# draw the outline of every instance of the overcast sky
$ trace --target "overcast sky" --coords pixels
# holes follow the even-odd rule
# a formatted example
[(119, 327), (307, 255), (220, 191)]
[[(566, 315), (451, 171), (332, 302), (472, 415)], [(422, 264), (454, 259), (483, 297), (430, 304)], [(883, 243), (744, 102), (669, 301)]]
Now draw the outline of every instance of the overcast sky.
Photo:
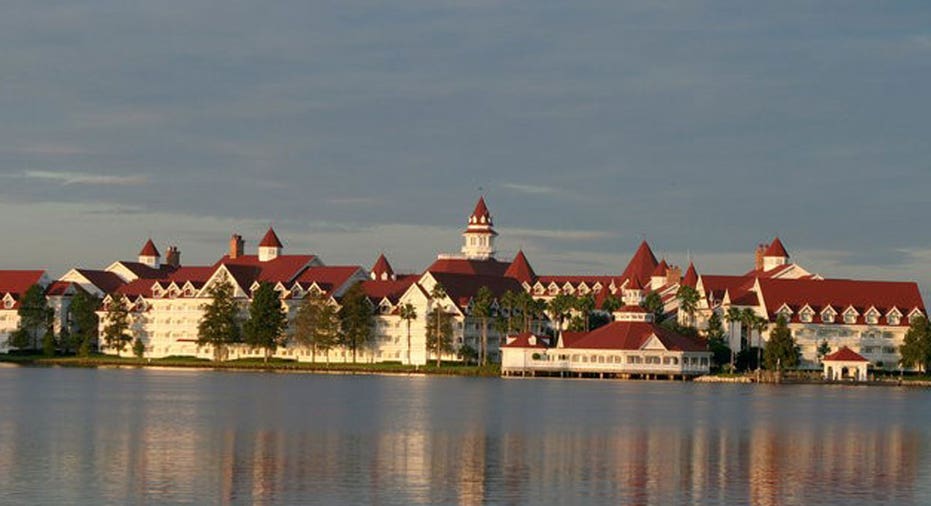
[(74, 265), (97, 267), (136, 255), (146, 237), (180, 246), (186, 264), (213, 262), (235, 231), (254, 242), (273, 223), (290, 252), (316, 252), (328, 264), (370, 263), (384, 250), (399, 270), (420, 270), (440, 251), (458, 251), (463, 224), (483, 187), (507, 258), (522, 246), (539, 273), (619, 273), (643, 236), (677, 264), (690, 253), (702, 272), (737, 273), (750, 268), (754, 246), (779, 234), (799, 264), (829, 277), (913, 279), (931, 288), (931, 239), (926, 222), (931, 210), (931, 2), (564, 1), (412, 0), (401, 2), (326, 1), (86, 1), (8, 0), (0, 20), (0, 202), (3, 268), (41, 267), (56, 275)]

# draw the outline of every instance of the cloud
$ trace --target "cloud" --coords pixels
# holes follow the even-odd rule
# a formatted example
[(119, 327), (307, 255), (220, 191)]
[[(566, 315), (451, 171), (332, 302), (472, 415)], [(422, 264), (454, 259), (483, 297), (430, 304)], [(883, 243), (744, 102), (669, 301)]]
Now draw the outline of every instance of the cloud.
[(536, 195), (547, 194), (555, 194), (559, 193), (559, 190), (555, 188), (545, 186), (531, 185), (512, 183), (503, 183), (501, 187), (521, 193)]
[(522, 238), (536, 238), (575, 241), (598, 240), (614, 237), (616, 234), (610, 231), (592, 230), (570, 230), (548, 229), (508, 228), (506, 233), (510, 236)]
[(73, 172), (40, 171), (34, 170), (29, 170), (22, 173), (22, 177), (33, 179), (59, 183), (63, 185), (84, 185), (107, 186), (136, 186), (146, 184), (148, 180), (147, 176), (137, 175), (127, 175), (123, 176), (111, 175), (103, 175)]

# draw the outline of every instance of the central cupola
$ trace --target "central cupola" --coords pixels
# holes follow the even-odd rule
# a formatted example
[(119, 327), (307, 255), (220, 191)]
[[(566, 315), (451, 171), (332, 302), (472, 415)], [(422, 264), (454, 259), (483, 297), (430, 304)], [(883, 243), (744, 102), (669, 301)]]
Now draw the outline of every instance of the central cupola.
[(494, 245), (494, 241), (498, 234), (494, 229), (492, 216), (489, 212), (483, 197), (480, 197), (471, 216), (469, 218), (467, 228), (463, 234), (464, 240), (464, 244), (461, 251), (463, 255), (470, 259), (481, 260), (486, 260), (494, 257), (496, 252)]

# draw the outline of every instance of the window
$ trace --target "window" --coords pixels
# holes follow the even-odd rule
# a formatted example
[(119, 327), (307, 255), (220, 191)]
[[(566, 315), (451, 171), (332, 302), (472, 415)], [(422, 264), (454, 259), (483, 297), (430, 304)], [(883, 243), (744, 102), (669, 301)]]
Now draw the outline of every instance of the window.
[(836, 315), (833, 311), (827, 310), (829, 311), (826, 311), (822, 312), (821, 316), (823, 324), (824, 323), (833, 323), (835, 319)]
[(900, 315), (896, 314), (892, 314), (888, 315), (887, 320), (890, 325), (898, 325), (901, 323), (901, 319)]
[(853, 311), (852, 310), (844, 313), (844, 320), (845, 324), (855, 324), (857, 319), (857, 314)]
[(872, 310), (867, 313), (866, 318), (866, 322), (867, 324), (874, 325), (878, 323), (878, 320), (879, 316), (878, 312)]
[(802, 322), (807, 323), (811, 323), (813, 318), (813, 312), (810, 310), (805, 310), (800, 314), (800, 318)]

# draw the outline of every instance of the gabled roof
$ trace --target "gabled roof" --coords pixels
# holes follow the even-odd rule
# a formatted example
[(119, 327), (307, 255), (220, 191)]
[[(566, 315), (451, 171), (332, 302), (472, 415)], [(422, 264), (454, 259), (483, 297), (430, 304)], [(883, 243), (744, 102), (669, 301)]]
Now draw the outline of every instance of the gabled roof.
[(640, 245), (620, 277), (623, 279), (629, 279), (636, 278), (641, 281), (648, 280), (658, 265), (658, 263), (648, 243), (644, 240)]
[(92, 284), (106, 294), (113, 293), (121, 286), (125, 283), (121, 277), (112, 272), (101, 270), (74, 269), (75, 271), (85, 278)]
[(536, 275), (522, 250), (519, 250), (517, 254), (504, 274), (505, 277), (510, 277), (522, 282), (532, 283), (536, 279)]
[(275, 232), (271, 226), (264, 236), (259, 245), (259, 247), (265, 247), (284, 248), (280, 240)]
[(692, 287), (692, 288), (696, 287), (698, 280), (698, 274), (694, 264), (690, 262), (689, 266), (681, 282), (681, 285), (686, 286)]
[(537, 336), (530, 332), (524, 332), (519, 334), (506, 337), (507, 343), (500, 346), (502, 347), (511, 348), (525, 348), (546, 349), (549, 338)]
[(700, 340), (680, 335), (650, 322), (638, 322), (616, 321), (580, 336), (567, 339), (564, 332), (564, 346), (581, 349), (598, 349), (639, 350), (654, 334), (668, 351), (684, 351), (695, 352), (706, 351), (706, 345)]
[(763, 255), (765, 257), (777, 257), (788, 258), (789, 255), (783, 244), (779, 238), (775, 237), (766, 250)]
[(161, 279), (166, 277), (172, 272), (177, 269), (177, 267), (165, 264), (161, 265), (158, 269), (153, 268), (143, 263), (127, 261), (120, 261), (119, 263), (134, 274), (137, 278), (148, 279)]
[(150, 257), (160, 257), (160, 254), (154, 243), (151, 237), (145, 244), (139, 254), (139, 256)]
[[(916, 308), (924, 312), (924, 305), (917, 283), (911, 282), (868, 281), (839, 279), (760, 279), (759, 282), (767, 312), (772, 315), (780, 307), (785, 304), (797, 311), (808, 304), (819, 313), (830, 306), (837, 313), (850, 307), (854, 307), (861, 316), (872, 306), (884, 314), (894, 307), (910, 311)], [(862, 323), (863, 317), (859, 316), (858, 323)]]
[(628, 284), (625, 288), (627, 290), (641, 290), (643, 289), (643, 285), (639, 280), (639, 278), (635, 277), (631, 278), (630, 277), (630, 282)]
[(327, 295), (332, 295), (333, 291), (337, 290), (347, 283), (354, 275), (362, 270), (362, 266), (316, 266), (305, 270), (295, 281), (308, 287), (312, 284), (316, 283), (319, 288), (326, 290)]
[(425, 270), (428, 272), (436, 273), (467, 274), (502, 277), (509, 267), (508, 263), (499, 261), (491, 258), (486, 260), (480, 260), (460, 258), (439, 258)]
[(40, 283), (46, 271), (38, 270), (0, 270), (0, 294), (9, 293), (16, 295), (23, 294), (32, 286)]
[(384, 299), (387, 299), (394, 304), (396, 304), (413, 283), (417, 281), (418, 276), (414, 275), (400, 276), (394, 280), (369, 280), (362, 283), (363, 292), (374, 302), (378, 302)]
[(869, 362), (869, 360), (845, 346), (835, 352), (827, 355), (821, 360), (826, 361), (836, 361), (859, 362)]
[(313, 255), (281, 255), (271, 260), (265, 261), (260, 261), (258, 255), (244, 255), (231, 260), (227, 254), (213, 266), (216, 268), (223, 264), (230, 268), (230, 272), (239, 282), (240, 278), (249, 282), (239, 285), (246, 290), (253, 282), (290, 283), (306, 269), (317, 258)]
[(374, 279), (392, 279), (396, 274), (384, 254), (380, 254), (374, 265), (372, 267), (370, 272), (374, 277)]
[(503, 277), (460, 274), (435, 272), (430, 272), (434, 279), (442, 285), (450, 299), (454, 301), (460, 308), (467, 307), (470, 301), (482, 287), (487, 287), (496, 298), (508, 291), (519, 293), (523, 291), (523, 287), (516, 279)]
[(77, 288), (80, 286), (75, 283), (68, 281), (62, 281), (54, 281), (46, 288), (45, 295), (48, 296), (63, 296), (68, 294), (68, 290), (73, 287)]

